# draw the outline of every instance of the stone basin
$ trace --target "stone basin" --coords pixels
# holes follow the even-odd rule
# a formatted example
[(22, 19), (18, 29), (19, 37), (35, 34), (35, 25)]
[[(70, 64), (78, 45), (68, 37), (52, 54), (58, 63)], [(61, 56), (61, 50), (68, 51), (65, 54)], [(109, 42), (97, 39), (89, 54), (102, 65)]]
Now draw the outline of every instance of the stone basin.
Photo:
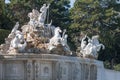
[(84, 58), (68, 56), (64, 56), (53, 54), (34, 54), (26, 53), (22, 54), (18, 53), (20, 54), (13, 54), (15, 55), (8, 54), (4, 54), (0, 55), (0, 80), (105, 80), (101, 76), (105, 75), (102, 73), (104, 70), (103, 63), (100, 61), (96, 61), (98, 60)]

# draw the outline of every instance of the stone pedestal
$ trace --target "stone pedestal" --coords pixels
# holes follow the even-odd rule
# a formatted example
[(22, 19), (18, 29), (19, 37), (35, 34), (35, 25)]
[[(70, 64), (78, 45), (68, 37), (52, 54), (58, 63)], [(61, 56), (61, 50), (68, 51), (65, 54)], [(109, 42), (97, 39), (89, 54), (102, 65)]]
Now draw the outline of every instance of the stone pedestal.
[(0, 80), (104, 80), (104, 77), (102, 77), (104, 74), (104, 70), (103, 63), (99, 61), (90, 59), (85, 59), (77, 57), (63, 56), (52, 54), (20, 54), (12, 55), (8, 54), (10, 55), (0, 55)]

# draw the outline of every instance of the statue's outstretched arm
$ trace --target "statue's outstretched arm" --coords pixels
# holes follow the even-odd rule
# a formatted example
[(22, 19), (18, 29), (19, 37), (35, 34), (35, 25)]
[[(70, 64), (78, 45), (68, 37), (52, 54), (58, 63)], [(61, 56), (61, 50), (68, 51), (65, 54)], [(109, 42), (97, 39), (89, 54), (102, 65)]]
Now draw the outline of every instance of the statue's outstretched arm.
[(48, 9), (50, 5), (50, 2), (47, 7)]

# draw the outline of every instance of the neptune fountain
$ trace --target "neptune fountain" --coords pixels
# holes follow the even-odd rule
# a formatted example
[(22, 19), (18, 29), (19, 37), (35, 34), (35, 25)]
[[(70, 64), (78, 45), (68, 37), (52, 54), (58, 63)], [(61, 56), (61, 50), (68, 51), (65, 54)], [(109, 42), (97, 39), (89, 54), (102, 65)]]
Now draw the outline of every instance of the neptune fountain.
[[(19, 29), (19, 22), (16, 22), (16, 24), (9, 35), (5, 42), (6, 42), (6, 44), (2, 44), (1, 47), (1, 53), (12, 54), (27, 53), (31, 54), (30, 53), (40, 54), (42, 53), (47, 54), (51, 54), (68, 55), (73, 55), (72, 51), (70, 49), (69, 45), (67, 43), (67, 39), (68, 35), (66, 33), (66, 29), (62, 31), (60, 28), (61, 27), (56, 27), (53, 25), (52, 24), (52, 19), (51, 22), (49, 24), (45, 24), (47, 13), (48, 8), (49, 10), (50, 4), (43, 4), (43, 5), (40, 9), (40, 13), (38, 10), (34, 9), (30, 12), (28, 13), (28, 17), (30, 18), (29, 22), (21, 27), (21, 32)], [(91, 40), (87, 35), (81, 40), (81, 49), (79, 53), (77, 54), (82, 54), (82, 57), (94, 58), (97, 59), (98, 54), (98, 50), (99, 52), (102, 46), (103, 50), (105, 48), (103, 44), (100, 44), (98, 40), (98, 36), (93, 36)], [(86, 41), (86, 38), (88, 38), (88, 41)], [(61, 34), (62, 32), (62, 36)]]
[[(33, 8), (32, 12), (28, 13), (28, 16), (30, 19), (27, 25), (23, 25), (21, 28), (21, 32), (19, 29), (19, 22), (16, 23), (16, 24), (9, 35), (7, 39), (6, 37), (6, 41), (8, 45), (4, 44), (3, 43), (4, 47), (2, 48), (1, 49), (1, 53), (11, 54), (28, 53), (36, 53), (38, 54), (43, 53), (47, 54), (51, 53), (50, 54), (54, 53), (58, 54), (62, 54), (66, 55), (65, 54), (69, 55), (72, 54), (72, 53), (68, 45), (67, 44), (67, 34), (64, 33), (67, 31), (64, 31), (62, 36), (59, 34), (62, 33), (62, 29), (61, 31), (60, 27), (56, 27), (52, 25), (52, 20), (51, 23), (47, 24), (44, 23), (46, 19), (47, 8), (48, 9), (50, 5), (51, 4), (45, 5), (47, 4), (42, 4), (44, 5), (40, 8), (40, 12), (34, 9)], [(2, 49), (6, 46), (8, 47), (7, 51)]]
[(40, 11), (34, 9), (29, 13), (28, 14), (29, 19), (30, 19), (28, 23), (22, 26), (19, 25), (19, 21), (18, 23), (17, 21), (11, 32), (5, 40), (5, 43), (0, 45), (0, 80), (105, 80), (103, 76), (106, 74), (104, 72), (105, 70), (102, 62), (96, 60), (98, 56), (98, 52), (101, 48), (105, 50), (105, 46), (98, 41), (98, 35), (93, 36), (91, 39), (86, 35), (82, 38), (81, 42), (80, 51), (81, 52), (77, 53), (82, 55), (81, 57), (77, 56), (73, 57), (74, 53), (71, 50), (67, 40), (68, 35), (66, 33), (67, 29), (61, 30), (61, 28), (59, 27), (55, 27), (52, 23), (52, 19), (49, 24), (45, 24), (46, 16), (47, 16), (47, 12), (50, 6), (50, 4), (43, 4), (43, 5), (40, 9)]

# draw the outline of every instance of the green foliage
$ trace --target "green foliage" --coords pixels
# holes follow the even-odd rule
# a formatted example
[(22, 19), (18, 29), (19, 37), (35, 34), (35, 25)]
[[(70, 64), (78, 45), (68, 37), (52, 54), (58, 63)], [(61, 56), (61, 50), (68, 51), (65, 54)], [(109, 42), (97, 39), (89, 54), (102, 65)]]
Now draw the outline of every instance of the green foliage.
[(110, 69), (111, 69), (111, 65), (110, 65), (109, 61), (105, 61), (104, 63), (104, 67)]
[(51, 20), (52, 18), (53, 22), (53, 25), (62, 27), (62, 28), (66, 27), (67, 24), (68, 26), (69, 16), (69, 10), (68, 8), (70, 7), (69, 2), (70, 4), (70, 0), (10, 0), (10, 3), (9, 4), (5, 4), (4, 0), (1, 0), (0, 3), (0, 29), (2, 29), (11, 30), (16, 22), (19, 21), (20, 25), (20, 27), (29, 21), (28, 13), (32, 11), (32, 9), (37, 9), (39, 12), (39, 10), (42, 6), (42, 5), (46, 3), (46, 4), (50, 4), (48, 3), (52, 4), (50, 5), (49, 14), (47, 17), (47, 19), (45, 23), (49, 23)]
[(11, 20), (9, 15), (8, 14), (7, 4), (5, 4), (4, 0), (1, 0), (0, 3), (0, 28), (3, 29), (11, 29), (12, 27), (10, 26), (13, 26), (13, 22)]
[(62, 28), (66, 27), (67, 23), (68, 25), (69, 19), (69, 9), (68, 8), (70, 7), (69, 2), (70, 4), (70, 0), (52, 0), (50, 8), (49, 12), (50, 10), (50, 14), (49, 17), (51, 18), (48, 18), (53, 20), (53, 25), (62, 27)]
[(8, 35), (10, 32), (9, 30), (0, 29), (0, 44), (4, 43), (5, 40), (4, 40)]
[(5, 4), (4, 5), (4, 0), (1, 0), (0, 3), (0, 15), (3, 14), (4, 14)]
[(23, 1), (19, 0), (11, 0), (11, 2), (8, 6), (10, 7), (8, 7), (9, 11), (9, 15), (10, 15), (13, 22), (16, 23), (14, 22), (18, 21), (23, 25), (24, 23), (29, 21), (29, 19), (27, 15), (29, 15), (27, 14), (33, 10), (31, 9), (37, 9), (39, 12), (40, 7), (44, 4), (46, 4), (44, 3), (49, 4), (50, 2), (51, 6), (50, 4), (49, 14), (47, 18), (46, 23), (50, 22), (52, 18), (53, 22), (53, 25), (58, 26), (62, 26), (63, 28), (66, 24), (65, 23), (69, 20), (68, 18), (69, 14), (68, 16), (68, 10), (70, 1), (68, 0), (21, 0)]
[[(118, 7), (116, 9), (115, 4), (113, 7), (113, 3), (109, 2), (110, 1), (103, 2), (99, 0), (76, 0), (74, 6), (70, 11), (70, 18), (72, 19), (71, 24), (69, 28), (69, 33), (71, 36), (72, 42), (76, 43), (76, 47), (79, 47), (79, 41), (76, 39), (79, 39), (81, 37), (81, 33), (86, 34), (89, 36), (96, 35), (100, 35), (100, 40), (106, 47), (106, 49), (99, 54), (99, 60), (109, 61), (109, 63), (110, 63), (112, 59), (116, 59), (116, 57), (116, 56), (120, 55), (119, 52), (120, 54), (119, 48), (120, 50), (120, 40), (119, 42), (120, 37), (117, 36), (120, 36), (120, 24), (119, 26), (120, 21), (118, 17), (115, 17), (118, 15), (116, 11), (115, 11)], [(106, 6), (102, 6), (106, 3), (107, 3)], [(116, 63), (119, 63), (120, 59), (119, 61)], [(117, 57), (118, 58), (120, 58), (120, 57)]]
[(120, 64), (118, 64), (114, 66), (114, 69), (118, 71), (120, 71)]

